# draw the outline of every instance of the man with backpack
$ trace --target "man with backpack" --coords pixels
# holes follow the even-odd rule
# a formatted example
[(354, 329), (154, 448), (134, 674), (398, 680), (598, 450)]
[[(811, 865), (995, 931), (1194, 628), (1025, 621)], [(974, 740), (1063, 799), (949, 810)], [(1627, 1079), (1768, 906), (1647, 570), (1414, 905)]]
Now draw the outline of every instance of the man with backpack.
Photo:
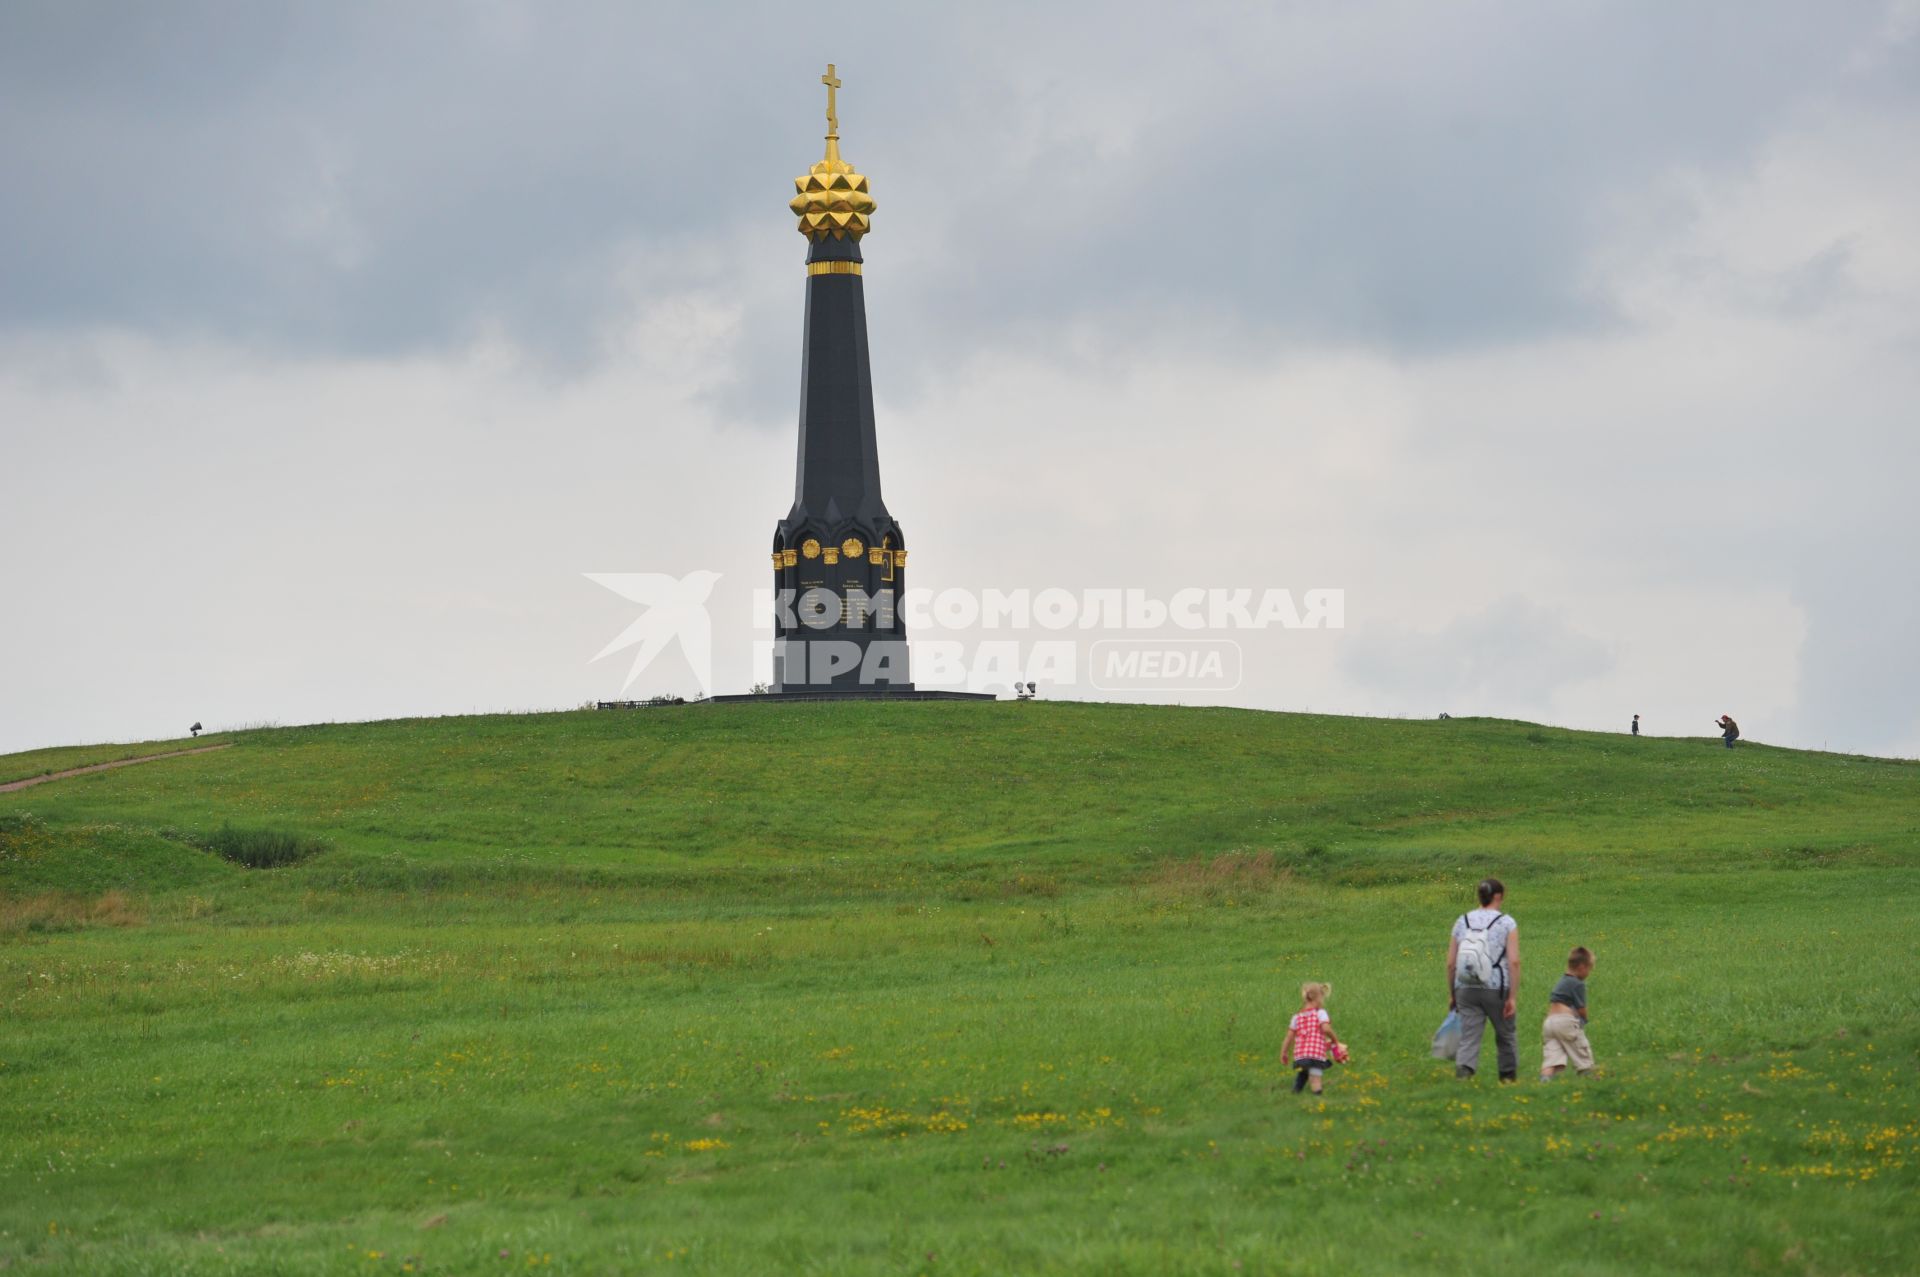
[(1726, 748), (1732, 749), (1740, 735), (1740, 731), (1736, 722), (1728, 715), (1723, 714), (1716, 723), (1721, 732)]
[(1456, 1056), (1456, 1078), (1467, 1079), (1476, 1075), (1484, 1029), (1490, 1021), (1495, 1030), (1499, 1078), (1503, 1083), (1517, 1080), (1516, 1008), (1519, 980), (1519, 949), (1516, 921), (1503, 913), (1504, 886), (1497, 878), (1487, 878), (1476, 887), (1480, 907), (1463, 914), (1454, 925), (1446, 959), (1450, 1006), (1459, 1014), (1460, 1034)]

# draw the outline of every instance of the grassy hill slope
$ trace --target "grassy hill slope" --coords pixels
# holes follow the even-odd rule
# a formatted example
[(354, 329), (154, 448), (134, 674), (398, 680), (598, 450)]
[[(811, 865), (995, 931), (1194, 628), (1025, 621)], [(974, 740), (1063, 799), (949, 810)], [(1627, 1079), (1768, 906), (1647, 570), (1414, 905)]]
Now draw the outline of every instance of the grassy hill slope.
[[(1489, 721), (1403, 722), (1165, 707), (934, 703), (904, 706), (752, 705), (392, 722), (235, 733), (233, 749), (50, 783), (0, 799), (0, 1257), (86, 1272), (862, 1271), (1411, 1272), (1510, 1264), (1564, 1272), (1905, 1272), (1920, 1229), (1900, 1207), (1920, 1184), (1920, 1003), (1906, 974), (1920, 950), (1920, 765), (1696, 740), (1633, 739)], [(1544, 994), (1568, 945), (1593, 945), (1597, 1080), (1460, 1088), (1424, 1049), (1442, 1012), (1445, 928), (1488, 872), (1505, 877), (1524, 940), (1521, 1070), (1536, 1069)], [(1332, 979), (1336, 1023), (1357, 1048), (1321, 1103), (1295, 1100), (1273, 1055), (1302, 978)], [(218, 854), (264, 832), (304, 839), (311, 856), (287, 868), (249, 869)], [(0, 776), (46, 769), (38, 755), (0, 758)]]
[(1920, 850), (1920, 764), (1676, 739), (1630, 738), (1483, 720), (1420, 722), (1117, 705), (688, 706), (622, 714), (577, 713), (403, 721), (239, 733), (232, 751), (67, 781), (0, 798), (0, 810), (29, 811), (51, 822), (96, 821), (192, 831), (227, 823), (292, 827), (325, 836), (339, 847), (331, 868), (388, 873), (395, 883), (501, 874), (503, 858), (527, 878), (673, 881), (680, 875), (745, 881), (851, 862), (880, 871), (1016, 864), (1104, 882), (1166, 857), (1268, 848), (1288, 863), (1381, 867), (1457, 861), (1461, 851), (1543, 862), (1570, 851), (1700, 865), (1894, 855)]

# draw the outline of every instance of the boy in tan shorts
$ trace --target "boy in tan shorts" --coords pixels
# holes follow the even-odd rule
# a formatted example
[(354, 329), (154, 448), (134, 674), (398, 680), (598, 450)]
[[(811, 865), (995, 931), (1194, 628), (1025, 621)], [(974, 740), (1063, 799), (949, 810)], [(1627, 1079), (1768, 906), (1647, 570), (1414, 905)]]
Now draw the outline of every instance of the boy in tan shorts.
[(1586, 980), (1594, 965), (1593, 953), (1587, 948), (1579, 945), (1570, 951), (1566, 972), (1553, 987), (1547, 1016), (1543, 1024), (1543, 1049), (1541, 1079), (1547, 1081), (1557, 1077), (1570, 1062), (1583, 1077), (1594, 1070), (1594, 1058), (1584, 1030), (1588, 1018)]

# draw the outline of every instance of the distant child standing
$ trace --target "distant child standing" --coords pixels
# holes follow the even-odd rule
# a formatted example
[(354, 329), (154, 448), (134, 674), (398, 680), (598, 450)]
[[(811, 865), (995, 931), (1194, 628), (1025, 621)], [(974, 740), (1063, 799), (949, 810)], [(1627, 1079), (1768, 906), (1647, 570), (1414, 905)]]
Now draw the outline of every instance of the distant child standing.
[(1345, 1049), (1330, 1026), (1330, 1017), (1325, 1005), (1332, 989), (1325, 982), (1308, 982), (1301, 986), (1302, 1009), (1292, 1017), (1281, 1050), (1281, 1061), (1295, 1069), (1296, 1075), (1293, 1091), (1297, 1093), (1310, 1086), (1314, 1095), (1322, 1094), (1323, 1073), (1336, 1058), (1345, 1058)]
[(1594, 965), (1593, 953), (1580, 945), (1569, 952), (1566, 972), (1553, 987), (1547, 1016), (1543, 1024), (1543, 1050), (1541, 1080), (1548, 1081), (1558, 1076), (1569, 1062), (1583, 1077), (1594, 1070), (1594, 1057), (1584, 1030), (1588, 1018), (1586, 980)]

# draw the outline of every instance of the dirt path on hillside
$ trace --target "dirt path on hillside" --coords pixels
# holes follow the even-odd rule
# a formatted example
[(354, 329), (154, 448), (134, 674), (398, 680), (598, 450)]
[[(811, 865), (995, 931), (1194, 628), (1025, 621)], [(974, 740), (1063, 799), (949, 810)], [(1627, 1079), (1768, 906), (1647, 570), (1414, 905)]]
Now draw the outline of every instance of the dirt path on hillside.
[(75, 768), (0, 784), (0, 793), (12, 792), (47, 782), (169, 758), (208, 753), (230, 748), (232, 742), (209, 746), (136, 757)]

